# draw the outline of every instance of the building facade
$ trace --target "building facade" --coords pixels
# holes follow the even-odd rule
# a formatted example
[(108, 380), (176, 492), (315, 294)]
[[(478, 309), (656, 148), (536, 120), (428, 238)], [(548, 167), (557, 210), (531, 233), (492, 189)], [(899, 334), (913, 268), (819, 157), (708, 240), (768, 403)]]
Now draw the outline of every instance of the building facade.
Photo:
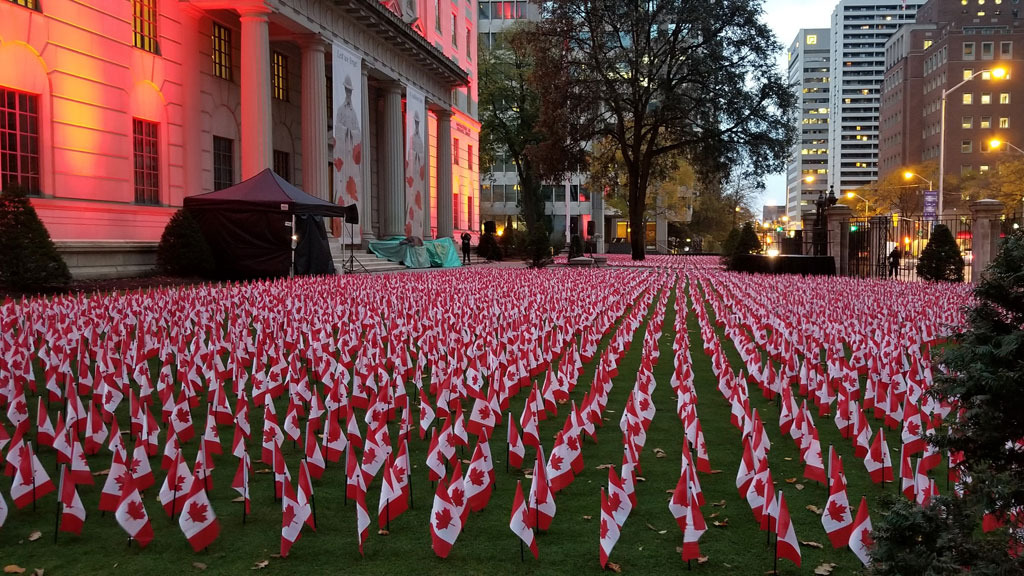
[[(427, 188), (412, 230), (416, 236), (445, 237), (476, 228), (478, 203), (476, 92), (476, 0), (380, 2), (376, 0), (46, 0), (5, 0), (0, 3), (0, 100), (7, 121), (0, 128), (0, 176), (4, 185), (18, 184), (28, 189), (38, 213), (74, 271), (82, 275), (137, 273), (152, 266), (152, 253), (167, 221), (187, 196), (229, 187), (269, 167), (314, 196), (360, 207), (360, 227), (354, 242), (409, 232), (406, 170), (413, 148), (408, 142), (407, 112), (423, 111), (422, 166)], [(335, 183), (345, 170), (359, 185), (354, 194)], [(339, 160), (341, 147), (355, 154), (358, 169)], [(335, 79), (340, 69), (353, 72)]]
[[(943, 92), (947, 91), (945, 118), (945, 177), (989, 171), (1014, 150), (989, 150), (989, 141), (995, 138), (1024, 149), (1024, 108), (1018, 100), (1024, 99), (1024, 27), (1021, 23), (1019, 5), (1011, 0), (931, 0), (917, 11), (916, 23), (891, 39), (886, 47), (886, 70), (882, 96), (882, 118), (879, 166), (880, 176), (922, 163), (939, 163)], [(1004, 67), (1008, 72), (1005, 78), (997, 78), (988, 70)]]
[(914, 21), (915, 14), (923, 2), (914, 1), (882, 3), (877, 0), (842, 0), (833, 11), (831, 25), (831, 57), (828, 159), (828, 179), (838, 195), (873, 183), (878, 176), (880, 96), (885, 68), (885, 42), (903, 25)]
[(831, 63), (830, 28), (801, 29), (788, 49), (788, 78), (797, 96), (798, 135), (791, 150), (786, 175), (786, 215), (794, 227), (798, 227), (807, 214), (814, 214), (814, 203), (819, 193), (828, 191), (829, 96)]

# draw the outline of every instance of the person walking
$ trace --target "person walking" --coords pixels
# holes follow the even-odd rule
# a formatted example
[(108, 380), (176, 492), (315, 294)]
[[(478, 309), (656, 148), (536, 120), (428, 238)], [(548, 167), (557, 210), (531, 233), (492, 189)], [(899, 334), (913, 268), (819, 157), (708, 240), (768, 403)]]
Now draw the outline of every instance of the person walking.
[(463, 259), (463, 264), (468, 266), (471, 262), (470, 261), (471, 241), (472, 237), (468, 232), (464, 232), (461, 236), (461, 240)]
[(894, 247), (888, 256), (889, 274), (893, 279), (897, 277), (900, 264), (901, 253), (898, 247)]

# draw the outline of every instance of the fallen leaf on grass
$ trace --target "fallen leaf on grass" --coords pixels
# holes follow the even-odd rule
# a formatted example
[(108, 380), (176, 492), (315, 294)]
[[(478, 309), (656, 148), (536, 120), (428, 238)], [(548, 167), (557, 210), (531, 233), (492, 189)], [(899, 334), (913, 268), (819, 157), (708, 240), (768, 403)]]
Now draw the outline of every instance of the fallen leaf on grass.
[(654, 453), (656, 458), (662, 458), (666, 457), (666, 454), (664, 450), (660, 448), (655, 448), (651, 451)]
[(17, 565), (12, 564), (4, 566), (3, 572), (7, 574), (20, 574), (25, 572), (25, 568), (23, 568)]
[(263, 469), (259, 469), (255, 470), (255, 474), (267, 474), (272, 472), (273, 471), (269, 468), (261, 468)]
[(792, 461), (792, 458), (790, 457), (784, 457), (784, 460), (787, 461)]
[(269, 564), (269, 560), (263, 560), (255, 563), (251, 568), (253, 570), (258, 570), (266, 568)]
[(785, 479), (785, 482), (789, 484), (794, 484), (797, 480), (796, 476), (791, 478), (789, 478)]
[(674, 489), (671, 489), (664, 491), (669, 494), (673, 494), (674, 496), (675, 491)]
[(654, 531), (658, 531), (659, 529), (655, 527), (651, 524), (650, 523), (646, 523), (646, 525), (650, 530)]
[(389, 531), (384, 529), (380, 529), (379, 531), (378, 529), (378, 535), (385, 536), (389, 535)]
[(728, 522), (728, 518), (726, 518), (721, 521), (715, 521), (714, 520), (713, 525), (719, 527), (726, 527), (729, 525)]
[(820, 515), (822, 514), (822, 510), (821, 509), (814, 505), (808, 505), (807, 504), (806, 509), (816, 514), (816, 515)]
[(819, 549), (823, 549), (823, 545), (817, 542), (811, 541), (800, 541), (800, 544), (807, 547)]
[(722, 470), (716, 470), (714, 469), (709, 472), (709, 474), (715, 475), (713, 474), (718, 474), (722, 473)]
[(33, 576), (44, 576), (44, 570), (41, 568), (37, 568), (33, 570)]
[(594, 469), (601, 470), (613, 468), (614, 468), (615, 464), (604, 464), (600, 465), (599, 465)]
[(795, 484), (794, 487), (798, 490), (803, 490), (805, 485), (797, 483), (799, 484)]
[(43, 536), (42, 535), (41, 531), (32, 531), (28, 537), (29, 542), (35, 541), (41, 538)]
[(721, 500), (721, 501), (710, 504), (714, 507), (721, 507), (725, 508), (727, 504), (725, 499)]
[(637, 476), (636, 479), (636, 481), (642, 482), (646, 482), (646, 478), (641, 476)]
[(586, 515), (585, 514), (582, 518), (585, 520), (589, 521), (592, 520), (592, 516)]
[(194, 562), (193, 561), (192, 566), (201, 571), (206, 569), (207, 565), (203, 563), (199, 562)]
[(709, 557), (707, 556), (698, 556), (697, 561), (699, 565), (707, 563), (709, 561)]
[(826, 563), (818, 566), (814, 571), (814, 575), (826, 576), (831, 574), (836, 564), (832, 563)]
[(617, 564), (612, 562), (608, 562), (606, 568), (607, 566), (607, 569), (617, 574), (622, 572), (621, 566)]
[(245, 500), (244, 496), (239, 496), (230, 501), (236, 503), (240, 502), (244, 502)]
[(720, 513), (718, 512), (714, 512), (709, 515), (709, 518), (713, 518), (711, 519), (718, 517)]
[(110, 470), (109, 468), (107, 469), (101, 470), (93, 473), (93, 476), (105, 476), (109, 474)]

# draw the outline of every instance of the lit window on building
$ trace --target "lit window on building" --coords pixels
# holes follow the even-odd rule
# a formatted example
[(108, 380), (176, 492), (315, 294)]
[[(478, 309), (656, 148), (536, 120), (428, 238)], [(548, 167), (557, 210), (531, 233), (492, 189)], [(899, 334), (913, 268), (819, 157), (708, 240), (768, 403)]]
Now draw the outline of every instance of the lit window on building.
[(1003, 129), (1007, 129), (1010, 128), (1010, 121), (1008, 117), (1003, 117), (999, 118), (999, 128)]
[(288, 101), (288, 57), (279, 52), (275, 51), (272, 54), (272, 89), (274, 98), (286, 102)]
[(1002, 104), (1009, 104), (1010, 102), (1010, 94), (1008, 93), (1001, 93), (999, 99), (999, 103)]
[(215, 76), (230, 81), (232, 80), (231, 39), (231, 29), (214, 22), (211, 35), (212, 39), (212, 52), (213, 72)]
[(991, 116), (983, 116), (980, 121), (979, 128), (984, 129), (991, 129)]
[(984, 105), (987, 104), (991, 104), (991, 94), (989, 93), (981, 93), (980, 103)]
[(39, 110), (38, 95), (20, 92), (0, 87), (0, 188), (10, 184), (20, 185), (30, 194), (40, 194)]
[(215, 136), (213, 138), (213, 182), (214, 190), (219, 190), (231, 187), (234, 183), (233, 169), (234, 165), (233, 156), (234, 141), (231, 139)]
[(158, 53), (157, 36), (157, 15), (156, 0), (133, 0), (133, 34), (134, 46), (152, 53)]
[(808, 45), (816, 45), (817, 41), (817, 35), (816, 35), (811, 34), (807, 35), (805, 39), (805, 43)]
[(39, 11), (39, 3), (35, 0), (9, 0), (11, 3), (31, 9)]
[(138, 119), (133, 119), (133, 138), (134, 180), (135, 202), (139, 204), (159, 204), (159, 181), (158, 124), (154, 122)]
[(973, 93), (966, 93), (962, 95), (962, 102), (963, 104), (968, 105), (973, 104)]
[(971, 153), (973, 148), (971, 140), (962, 140), (961, 145), (961, 153)]

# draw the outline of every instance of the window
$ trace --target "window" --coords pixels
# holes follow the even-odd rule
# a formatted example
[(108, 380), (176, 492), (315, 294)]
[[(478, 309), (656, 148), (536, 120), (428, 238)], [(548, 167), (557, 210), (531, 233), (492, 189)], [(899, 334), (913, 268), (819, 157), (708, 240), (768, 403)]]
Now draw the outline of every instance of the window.
[(467, 227), (472, 229), (473, 228), (478, 228), (480, 223), (474, 222), (474, 206), (473, 200), (471, 196), (467, 195)]
[(980, 120), (979, 129), (991, 129), (991, 116), (983, 116)]
[(461, 194), (454, 194), (452, 206), (453, 210), (453, 223), (455, 228), (461, 228), (461, 221), (460, 217), (461, 209)]
[(968, 60), (974, 60), (974, 48), (975, 46), (974, 42), (963, 42), (963, 59)]
[(974, 72), (972, 68), (965, 68), (963, 71), (963, 80), (970, 80), (973, 75), (973, 71)]
[(923, 49), (926, 50), (932, 46), (933, 42), (933, 40), (928, 39), (930, 40), (924, 40), (923, 45)]
[(980, 103), (984, 105), (987, 104), (991, 104), (991, 93), (981, 93)]
[(453, 138), (453, 164), (456, 166), (460, 165), (460, 155), (459, 151), (460, 147), (460, 143), (458, 138)]
[(994, 43), (990, 41), (986, 41), (981, 43), (981, 59), (992, 59), (994, 56)]
[(467, 59), (472, 60), (471, 34), (471, 30), (468, 26), (465, 30), (465, 47)]
[(158, 143), (158, 124), (153, 122), (139, 119), (133, 119), (134, 182), (135, 202), (139, 204), (159, 204), (159, 166)]
[(9, 0), (11, 3), (38, 11), (39, 9), (39, 3), (35, 0)]
[(987, 165), (983, 165), (979, 166), (979, 173), (984, 173), (988, 171), (989, 171), (990, 167)]
[(969, 116), (964, 116), (966, 117), (962, 117), (962, 129), (969, 129), (973, 128), (973, 117)]
[(439, 0), (434, 0), (433, 4), (435, 19), (435, 26), (436, 32), (441, 33), (441, 16), (440, 11)]
[(290, 155), (288, 152), (277, 150), (273, 150), (273, 171), (287, 181), (291, 183)]
[(288, 102), (288, 57), (279, 52), (275, 51), (272, 54), (272, 82), (273, 96), (275, 99)]
[(491, 203), (491, 186), (488, 184), (481, 184), (480, 189), (480, 201), (482, 204), (487, 203)]
[(999, 103), (1002, 104), (1009, 104), (1010, 102), (1010, 93), (1001, 93), (999, 97)]
[(1013, 41), (1004, 41), (1000, 43), (1000, 58), (1012, 58), (1012, 51)]
[(473, 154), (474, 150), (473, 145), (468, 145), (467, 148), (467, 165), (466, 163), (467, 168), (472, 169), (473, 167)]
[(0, 87), (0, 187), (12, 183), (21, 184), (31, 195), (40, 193), (39, 107), (37, 95), (20, 92)]
[(457, 13), (453, 12), (451, 18), (451, 43), (453, 48), (458, 48), (458, 27), (457, 20), (458, 18)]
[(219, 190), (227, 188), (234, 184), (233, 171), (233, 148), (234, 140), (215, 136), (213, 138), (213, 164), (214, 190)]
[(999, 128), (1003, 129), (1007, 129), (1010, 128), (1010, 121), (1008, 117), (1000, 117), (999, 120)]
[(988, 141), (983, 139), (979, 144), (979, 148), (980, 152), (989, 152), (989, 143)]
[(212, 30), (212, 52), (213, 74), (217, 77), (230, 81), (232, 80), (231, 41), (231, 29), (214, 22)]
[(481, 0), (478, 5), (478, 16), (479, 20), (486, 20), (490, 19), (490, 4), (483, 0)]
[(808, 45), (816, 45), (817, 43), (817, 35), (812, 34), (808, 34), (805, 38), (805, 44)]
[(968, 105), (973, 104), (973, 94), (971, 93), (964, 93), (962, 96), (962, 103), (966, 105)]
[(158, 53), (156, 22), (157, 18), (156, 0), (133, 0), (133, 34), (134, 46), (153, 53)]
[(963, 140), (961, 143), (961, 153), (972, 153), (972, 140)]

